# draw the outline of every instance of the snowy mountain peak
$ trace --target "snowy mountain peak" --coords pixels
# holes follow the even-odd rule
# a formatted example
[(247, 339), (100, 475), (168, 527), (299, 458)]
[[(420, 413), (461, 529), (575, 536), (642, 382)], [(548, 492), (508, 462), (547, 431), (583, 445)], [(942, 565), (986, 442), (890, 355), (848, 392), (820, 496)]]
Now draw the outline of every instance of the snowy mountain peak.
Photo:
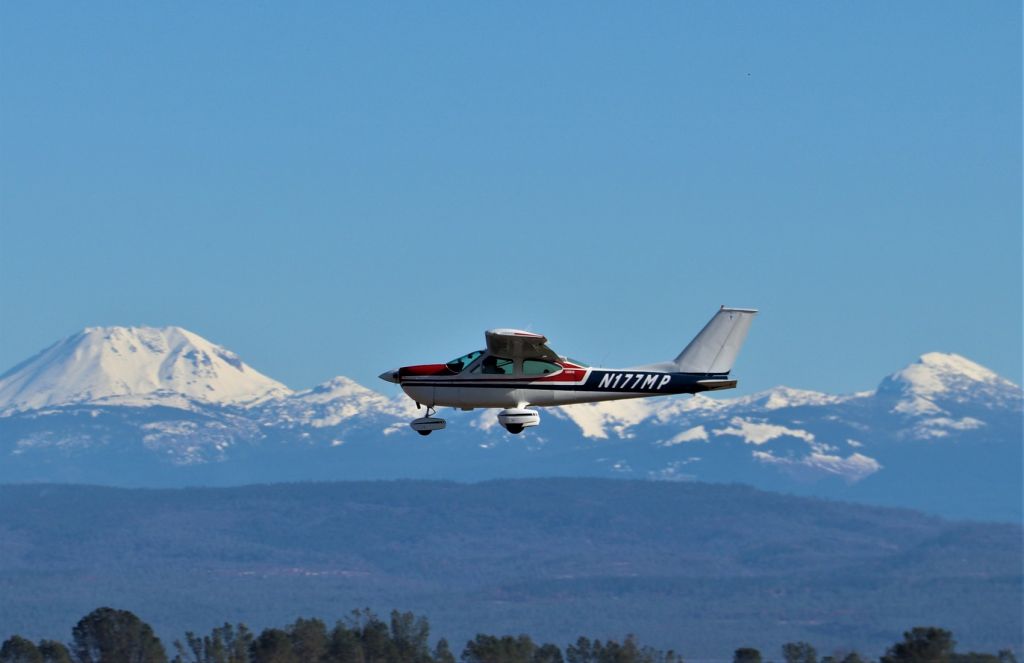
[(122, 405), (172, 404), (180, 407), (190, 400), (223, 404), (248, 404), (291, 393), (285, 386), (251, 368), (232, 352), (180, 327), (92, 327), (62, 340), (0, 376), (0, 413), (75, 403), (114, 403)]
[(958, 354), (931, 352), (921, 356), (918, 361), (908, 366), (898, 373), (905, 381), (913, 385), (917, 392), (923, 395), (949, 390), (953, 382), (966, 380), (978, 382), (993, 382), (1004, 381), (994, 372)]
[(931, 352), (921, 356), (918, 360), (885, 379), (897, 383), (905, 390), (912, 390), (915, 394), (925, 397), (936, 395), (962, 386), (966, 383), (985, 383), (995, 386), (1015, 387), (1016, 385), (987, 368), (960, 355), (952, 353)]
[(961, 403), (973, 400), (1004, 403), (1020, 399), (1020, 387), (987, 368), (955, 353), (930, 352), (921, 356), (918, 360), (884, 379), (877, 390), (878, 395), (892, 397), (897, 400), (894, 411), (909, 415), (933, 415), (945, 412), (941, 404), (947, 400)]

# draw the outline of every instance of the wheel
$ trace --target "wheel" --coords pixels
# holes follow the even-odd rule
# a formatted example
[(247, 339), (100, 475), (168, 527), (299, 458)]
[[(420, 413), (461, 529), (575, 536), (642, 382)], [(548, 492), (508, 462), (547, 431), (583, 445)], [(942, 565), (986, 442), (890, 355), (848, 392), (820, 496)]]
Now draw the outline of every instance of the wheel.
[(430, 430), (420, 430), (418, 431), (417, 431), (420, 435), (425, 436), (429, 435), (432, 431)]
[(508, 424), (506, 427), (507, 431), (512, 434), (518, 434), (522, 432), (525, 427), (521, 424)]

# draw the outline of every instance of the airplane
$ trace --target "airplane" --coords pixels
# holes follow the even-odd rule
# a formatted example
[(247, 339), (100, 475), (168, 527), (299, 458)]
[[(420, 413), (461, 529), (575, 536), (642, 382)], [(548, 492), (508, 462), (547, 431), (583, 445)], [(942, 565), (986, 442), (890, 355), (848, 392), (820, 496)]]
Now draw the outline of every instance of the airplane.
[(528, 406), (543, 407), (674, 394), (686, 394), (734, 388), (738, 382), (728, 377), (757, 310), (722, 306), (701, 331), (674, 360), (620, 369), (590, 367), (583, 363), (557, 354), (547, 344), (548, 339), (543, 335), (515, 329), (493, 329), (485, 332), (486, 348), (468, 353), (446, 363), (406, 366), (382, 373), (379, 378), (398, 385), (419, 407), (426, 406), (426, 416), (415, 419), (409, 425), (423, 436), (446, 427), (446, 420), (435, 416), (437, 406), (446, 406), (467, 410), (478, 408), (503, 408), (497, 415), (498, 421), (511, 435), (540, 424), (540, 413)]

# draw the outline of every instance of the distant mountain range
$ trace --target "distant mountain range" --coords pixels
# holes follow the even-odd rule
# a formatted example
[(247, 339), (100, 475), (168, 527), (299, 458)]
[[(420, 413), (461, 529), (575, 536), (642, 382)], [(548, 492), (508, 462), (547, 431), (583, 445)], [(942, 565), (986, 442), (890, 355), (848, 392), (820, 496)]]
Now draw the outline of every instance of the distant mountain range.
[(916, 508), (949, 516), (1020, 521), (1022, 514), (1022, 393), (1020, 387), (962, 356), (932, 352), (883, 379), (876, 390), (844, 396), (780, 387), (741, 398), (673, 397), (573, 406), (542, 411), (542, 426), (513, 437), (497, 426), (494, 411), (444, 412), (450, 428), (424, 439), (407, 428), (417, 409), (406, 397), (387, 397), (341, 376), (305, 391), (294, 391), (249, 367), (235, 354), (182, 328), (89, 328), (50, 347), (0, 376), (0, 482), (70, 481), (125, 486), (227, 485), (288, 480), (431, 478), (462, 480), (554, 476), (593, 476), (748, 483), (766, 489)]

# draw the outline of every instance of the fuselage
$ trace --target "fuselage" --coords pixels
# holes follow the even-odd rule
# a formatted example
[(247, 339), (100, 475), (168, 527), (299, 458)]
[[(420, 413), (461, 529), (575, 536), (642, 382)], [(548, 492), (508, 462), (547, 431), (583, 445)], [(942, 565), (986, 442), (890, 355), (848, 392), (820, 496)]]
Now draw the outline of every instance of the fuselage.
[(526, 374), (535, 367), (519, 361), (508, 367), (508, 373), (486, 373), (486, 352), (461, 371), (452, 370), (451, 364), (430, 364), (404, 367), (392, 372), (386, 379), (398, 383), (406, 394), (418, 403), (432, 407), (447, 406), (465, 409), (480, 408), (507, 408), (531, 406), (552, 406), (663, 395), (693, 393), (734, 387), (736, 383), (725, 374), (703, 374), (634, 369), (612, 369), (585, 367), (566, 360), (548, 362), (547, 372), (536, 375)]

